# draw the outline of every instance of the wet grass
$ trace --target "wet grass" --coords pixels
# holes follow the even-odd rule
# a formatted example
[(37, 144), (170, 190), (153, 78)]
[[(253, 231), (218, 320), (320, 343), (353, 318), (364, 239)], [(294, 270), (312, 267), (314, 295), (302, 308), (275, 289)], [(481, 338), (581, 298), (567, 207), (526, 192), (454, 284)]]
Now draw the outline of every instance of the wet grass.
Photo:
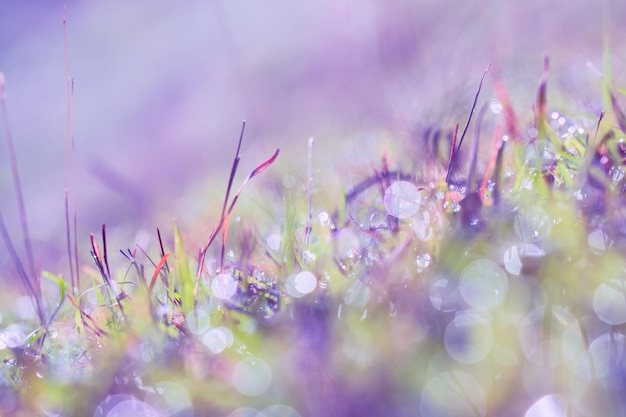
[[(91, 248), (77, 248), (75, 196), (71, 194), (74, 171), (71, 81), (68, 76), (68, 115), (66, 195), (68, 278), (55, 271), (36, 271), (30, 250), (25, 207), (20, 203), (22, 241), (26, 242), (23, 258), (0, 215), (0, 231), (26, 295), (15, 299), (13, 290), (7, 291), (0, 340), (0, 413), (14, 415), (103, 416), (131, 415), (168, 416), (263, 416), (392, 415), (396, 416), (577, 415), (624, 415), (622, 395), (625, 364), (626, 283), (625, 162), (626, 117), (620, 106), (621, 95), (605, 84), (605, 112), (573, 118), (551, 109), (547, 99), (549, 63), (546, 59), (531, 122), (523, 123), (510, 103), (505, 85), (496, 79), (496, 97), (481, 98), (481, 89), (489, 74), (484, 73), (460, 136), (458, 126), (429, 126), (415, 143), (392, 142), (375, 166), (351, 184), (335, 174), (318, 174), (315, 143), (309, 139), (302, 175), (274, 171), (278, 150), (261, 161), (236, 188), (245, 123), (241, 130), (217, 221), (199, 249), (186, 246), (185, 231), (174, 226), (170, 237), (155, 229), (156, 243), (148, 247), (108, 248), (106, 226), (91, 236)], [(263, 208), (237, 207), (254, 188), (264, 199)], [(2, 101), (7, 147), (11, 149), (6, 102)], [(90, 251), (93, 263), (79, 266), (80, 251)], [(13, 170), (17, 202), (21, 201), (17, 169)], [(269, 180), (254, 184), (258, 175)]]

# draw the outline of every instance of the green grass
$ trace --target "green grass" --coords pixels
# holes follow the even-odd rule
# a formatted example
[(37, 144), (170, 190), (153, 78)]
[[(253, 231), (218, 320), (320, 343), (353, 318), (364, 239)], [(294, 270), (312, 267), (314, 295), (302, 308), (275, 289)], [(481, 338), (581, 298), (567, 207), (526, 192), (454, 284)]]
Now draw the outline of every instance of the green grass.
[[(465, 124), (428, 127), (416, 144), (390, 140), (378, 163), (343, 178), (330, 169), (315, 170), (322, 158), (311, 139), (307, 156), (294, 163), (307, 167), (305, 173), (278, 173), (272, 165), (279, 151), (263, 160), (236, 188), (243, 127), (218, 218), (204, 245), (196, 249), (184, 243), (186, 231), (173, 226), (173, 236), (160, 236), (152, 247), (107, 248), (105, 227), (91, 238), (91, 248), (76, 248), (70, 201), (67, 197), (69, 277), (55, 271), (31, 272), (2, 221), (0, 229), (28, 298), (20, 310), (12, 307), (15, 290), (7, 291), (0, 338), (2, 365), (0, 373), (0, 415), (83, 416), (146, 415), (164, 416), (257, 415), (241, 407), (263, 410), (265, 416), (385, 415), (406, 416), (528, 415), (545, 416), (550, 406), (559, 415), (623, 415), (626, 407), (621, 396), (625, 371), (626, 280), (625, 170), (625, 117), (619, 105), (622, 95), (605, 86), (605, 113), (574, 118), (552, 111), (547, 99), (547, 60), (530, 123), (521, 123), (506, 98), (506, 86), (497, 85), (499, 101), (478, 93)], [(78, 265), (78, 253), (91, 250), (93, 265)], [(68, 164), (72, 161), (68, 138)], [(253, 193), (256, 205), (248, 204)]]

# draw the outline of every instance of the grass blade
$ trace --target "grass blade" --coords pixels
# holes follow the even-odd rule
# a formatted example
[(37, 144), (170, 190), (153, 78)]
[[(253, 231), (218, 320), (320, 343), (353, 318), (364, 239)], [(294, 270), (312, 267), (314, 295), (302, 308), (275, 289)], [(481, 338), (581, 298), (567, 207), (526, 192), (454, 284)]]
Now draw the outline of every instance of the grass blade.
[[(174, 223), (174, 230), (175, 250), (174, 254), (175, 258), (175, 265), (174, 270), (180, 296), (181, 308), (184, 315), (193, 309), (195, 305), (194, 288), (194, 284), (193, 277), (190, 270), (188, 260), (181, 236), (178, 227)], [(158, 263), (164, 262), (164, 258)]]
[[(469, 126), (471, 122), (472, 116), (475, 111), (477, 103), (482, 87), (484, 80), (490, 69), (492, 65), (489, 65), (485, 70), (482, 76), (476, 93), (474, 99), (468, 118), (463, 131), (459, 140), (458, 146), (455, 150), (456, 142), (456, 136), (457, 134), (455, 130), (455, 140), (452, 147), (451, 156), (446, 177), (446, 183), (449, 183), (449, 178), (451, 173), (453, 169), (452, 168), (459, 151), (460, 151), (462, 144), (468, 130)], [(457, 128), (458, 130), (458, 123)]]
[(163, 267), (167, 264), (167, 260), (170, 254), (166, 252), (166, 254), (162, 256), (161, 260), (159, 262), (156, 266), (155, 270), (151, 278), (150, 284), (149, 287), (149, 293), (151, 296), (157, 278), (159, 275)]
[(8, 112), (6, 102), (5, 85), (6, 83), (4, 74), (0, 72), (0, 105), (2, 113), (2, 119), (4, 126), (4, 130), (5, 138), (9, 155), (11, 170), (19, 212), (20, 223), (22, 231), (30, 277), (33, 281), (31, 286), (33, 287), (38, 298), (40, 294), (39, 283), (37, 277), (32, 246), (24, 201), (15, 148), (12, 136), (8, 123)]
[[(308, 147), (307, 170), (307, 197), (308, 213), (307, 222), (305, 230), (305, 248), (308, 248), (310, 236), (312, 229), (312, 164), (312, 152), (314, 139), (312, 136), (308, 141)], [(300, 255), (304, 258), (302, 254)]]

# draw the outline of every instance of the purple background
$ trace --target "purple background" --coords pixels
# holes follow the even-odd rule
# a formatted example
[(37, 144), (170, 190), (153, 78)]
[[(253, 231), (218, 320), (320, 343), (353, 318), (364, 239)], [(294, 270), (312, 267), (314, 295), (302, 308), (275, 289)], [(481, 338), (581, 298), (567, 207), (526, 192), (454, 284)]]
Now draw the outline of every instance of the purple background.
[[(107, 223), (111, 231), (113, 248), (132, 246), (137, 230), (168, 226), (174, 216), (187, 226), (200, 222), (208, 195), (220, 200), (242, 120), (248, 121), (242, 168), (244, 173), (279, 146), (283, 149), (275, 170), (303, 166), (307, 138), (316, 136), (317, 165), (343, 157), (336, 145), (379, 129), (402, 139), (419, 120), (465, 114), (483, 69), (490, 63), (507, 82), (516, 103), (529, 111), (546, 54), (552, 58), (551, 94), (559, 90), (597, 111), (599, 95), (597, 78), (586, 62), (602, 69), (603, 14), (611, 35), (615, 85), (624, 87), (624, 27), (626, 3), (619, 1), (483, 1), (395, 0), (209, 1), (114, 0), (81, 2), (0, 0), (0, 70), (5, 74), (10, 127), (16, 144), (30, 223), (40, 265), (55, 272), (63, 270), (64, 225), (63, 207), (66, 101), (62, 14), (66, 5), (71, 77), (75, 80), (74, 111), (77, 150), (80, 247), (87, 256), (88, 233)], [(0, 205), (18, 243), (17, 215), (5, 143), (1, 141), (0, 168)], [(7, 261), (4, 249), (0, 252), (0, 264)]]

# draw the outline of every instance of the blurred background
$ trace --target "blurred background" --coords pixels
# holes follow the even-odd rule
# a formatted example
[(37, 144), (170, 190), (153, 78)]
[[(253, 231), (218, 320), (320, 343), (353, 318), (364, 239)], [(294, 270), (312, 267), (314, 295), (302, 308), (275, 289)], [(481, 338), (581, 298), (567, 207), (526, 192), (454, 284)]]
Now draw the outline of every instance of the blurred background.
[[(483, 98), (488, 100), (490, 85), (496, 78), (505, 80), (515, 103), (523, 110), (530, 110), (546, 54), (552, 59), (550, 93), (559, 92), (600, 113), (600, 85), (604, 34), (610, 35), (614, 84), (623, 89), (624, 74), (626, 3), (622, 1), (555, 0), (467, 1), (445, 0), (332, 0), (208, 1), (116, 0), (81, 2), (73, 0), (0, 0), (0, 70), (5, 74), (8, 121), (15, 142), (29, 220), (39, 265), (58, 272), (65, 268), (64, 182), (67, 106), (62, 15), (66, 10), (70, 74), (74, 84), (74, 124), (76, 145), (79, 246), (88, 258), (88, 234), (106, 223), (111, 231), (112, 250), (132, 246), (137, 234), (180, 218), (184, 227), (192, 227), (223, 194), (242, 120), (247, 120), (241, 176), (279, 147), (283, 150), (275, 166), (279, 173), (303, 166), (308, 137), (316, 137), (315, 165), (322, 166), (341, 160), (343, 145), (358, 147), (365, 137), (375, 141), (376, 131), (400, 140), (409, 140), (417, 125), (432, 123), (452, 124), (468, 112), (479, 78), (490, 63), (492, 67)], [(16, 243), (21, 240), (5, 139), (0, 144), (0, 205)], [(2, 269), (14, 274), (3, 248), (0, 252)]]

